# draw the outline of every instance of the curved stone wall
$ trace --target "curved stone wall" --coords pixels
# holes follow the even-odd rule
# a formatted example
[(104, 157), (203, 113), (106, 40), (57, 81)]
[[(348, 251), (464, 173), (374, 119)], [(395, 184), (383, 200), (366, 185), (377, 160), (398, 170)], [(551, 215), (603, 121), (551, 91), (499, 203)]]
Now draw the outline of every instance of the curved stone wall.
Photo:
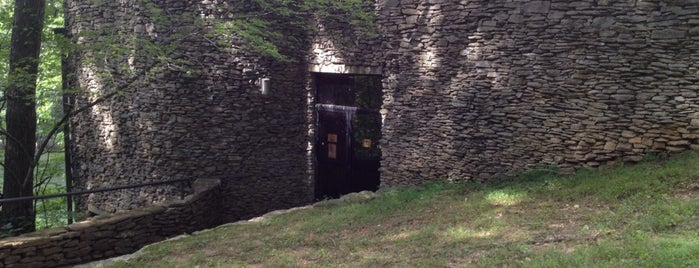
[(553, 164), (564, 168), (582, 166), (595, 167), (608, 162), (640, 160), (646, 152), (699, 149), (699, 53), (699, 4), (695, 1), (631, 1), (597, 0), (575, 1), (511, 1), (499, 0), (465, 1), (434, 0), (388, 1), (381, 8), (381, 24), (385, 31), (385, 68), (385, 112), (382, 172), (384, 185), (414, 184), (427, 180), (484, 180), (499, 174), (509, 174), (539, 165)]
[[(105, 1), (71, 0), (69, 25), (76, 39), (85, 44), (98, 43), (100, 35), (79, 35), (112, 26), (129, 36), (143, 37), (161, 44), (175, 45), (168, 51), (184, 60), (128, 87), (122, 94), (75, 118), (75, 170), (83, 189), (111, 184), (182, 177), (209, 177), (222, 179), (223, 205), (227, 220), (250, 216), (264, 211), (306, 203), (313, 199), (313, 113), (314, 95), (310, 72), (339, 72), (382, 73), (383, 79), (382, 186), (412, 185), (428, 180), (485, 180), (500, 175), (509, 175), (541, 165), (554, 165), (567, 169), (581, 166), (594, 167), (613, 162), (639, 161), (647, 152), (673, 152), (699, 148), (699, 5), (696, 1), (627, 0), (540, 1), (482, 0), (382, 0), (375, 3), (378, 36), (369, 39), (340, 20), (311, 18), (319, 27), (307, 34), (285, 23), (284, 33), (308, 43), (282, 48), (295, 62), (275, 62), (235, 46), (223, 47), (205, 37), (211, 27), (187, 19), (193, 12), (203, 16), (218, 16), (216, 9), (227, 1)], [(117, 64), (117, 59), (94, 56), (100, 49), (87, 49), (79, 54), (78, 83), (89, 92), (104, 94), (124, 81), (150, 63), (141, 57), (127, 57)], [(169, 193), (168, 189), (156, 188), (141, 192), (125, 192), (120, 196), (93, 196), (89, 201), (108, 211), (139, 206)], [(90, 70), (110, 70), (115, 66), (131, 68), (117, 73), (126, 75), (112, 80), (101, 78)], [(271, 95), (261, 95), (256, 83), (262, 76), (273, 79)], [(166, 11), (170, 25), (157, 24), (152, 10)], [(146, 51), (131, 43), (134, 56)], [(86, 103), (89, 94), (83, 93), (77, 103)]]
[[(309, 157), (308, 144), (310, 137), (307, 130), (310, 119), (305, 66), (292, 62), (275, 62), (236, 47), (227, 47), (214, 41), (211, 25), (198, 18), (222, 16), (217, 8), (223, 1), (192, 1), (170, 0), (144, 1), (106, 1), (68, 0), (69, 27), (75, 39), (82, 47), (76, 54), (78, 64), (77, 83), (81, 88), (75, 106), (80, 107), (119, 88), (119, 94), (74, 117), (74, 175), (79, 188), (95, 188), (176, 178), (208, 178), (221, 180), (224, 219), (231, 220), (258, 215), (272, 209), (292, 207), (312, 201), (311, 172), (308, 168)], [(88, 203), (107, 212), (138, 207), (162, 200), (177, 193), (166, 187), (153, 187), (138, 191), (126, 190), (121, 192), (92, 195), (80, 203), (83, 210)], [(261, 76), (271, 78), (272, 88), (267, 96), (260, 93), (258, 80)], [(293, 60), (305, 50), (282, 51)], [(167, 62), (157, 62), (155, 70), (150, 68), (161, 55), (167, 57)]]

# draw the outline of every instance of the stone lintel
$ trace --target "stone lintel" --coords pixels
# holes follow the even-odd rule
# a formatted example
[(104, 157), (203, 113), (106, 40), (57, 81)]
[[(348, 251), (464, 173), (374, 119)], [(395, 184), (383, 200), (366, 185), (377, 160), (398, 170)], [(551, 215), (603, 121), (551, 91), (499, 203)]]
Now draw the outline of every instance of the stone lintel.
[(309, 67), (309, 72), (324, 73), (352, 74), (367, 75), (382, 75), (382, 68), (377, 66), (356, 66), (337, 64), (322, 65), (318, 64), (310, 64)]

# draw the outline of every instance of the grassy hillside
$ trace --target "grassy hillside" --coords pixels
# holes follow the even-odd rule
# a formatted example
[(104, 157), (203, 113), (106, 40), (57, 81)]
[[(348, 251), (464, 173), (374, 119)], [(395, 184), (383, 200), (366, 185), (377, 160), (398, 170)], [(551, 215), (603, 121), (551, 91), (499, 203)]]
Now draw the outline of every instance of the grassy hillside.
[(473, 183), (449, 184), (431, 183), (416, 188), (383, 190), (376, 199), (341, 204), (326, 202), (309, 209), (299, 210), (257, 223), (228, 225), (177, 240), (153, 245), (137, 258), (115, 264), (116, 267), (408, 267), (495, 267), (699, 267), (699, 156), (689, 153), (666, 160), (649, 160), (642, 164), (595, 171), (585, 170), (571, 176), (558, 176), (547, 170), (535, 171), (524, 174), (515, 181), (485, 184)]

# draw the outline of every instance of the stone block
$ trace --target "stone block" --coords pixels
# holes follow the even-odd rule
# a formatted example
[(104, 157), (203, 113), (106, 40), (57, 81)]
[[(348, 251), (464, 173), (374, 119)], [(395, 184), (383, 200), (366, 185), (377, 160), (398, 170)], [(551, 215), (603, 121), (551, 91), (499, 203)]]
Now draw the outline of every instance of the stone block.
[(616, 150), (621, 151), (630, 151), (634, 148), (633, 147), (631, 144), (627, 143), (620, 143), (618, 144), (617, 145)]
[(613, 141), (607, 141), (604, 146), (603, 149), (604, 151), (609, 152), (614, 151), (616, 149), (617, 143)]
[(681, 152), (687, 150), (687, 148), (683, 147), (668, 146), (664, 149), (668, 151), (668, 152), (675, 153)]
[(5, 258), (4, 258), (3, 262), (6, 266), (14, 264), (19, 262), (22, 258), (20, 255), (11, 255)]
[(633, 137), (628, 140), (629, 143), (634, 144), (643, 144), (644, 139), (641, 137)]
[(522, 12), (526, 14), (545, 14), (549, 12), (550, 6), (550, 1), (528, 1), (530, 2), (525, 2), (522, 7)]
[(621, 136), (627, 138), (631, 138), (636, 137), (636, 133), (635, 133), (632, 131), (624, 130), (621, 132)]
[(654, 39), (666, 39), (680, 41), (680, 40), (685, 38), (687, 33), (687, 30), (683, 30), (679, 29), (670, 28), (668, 29), (664, 29), (654, 30), (652, 33), (651, 38)]
[(47, 247), (49, 248), (42, 249), (41, 252), (42, 255), (46, 256), (53, 255), (51, 254), (62, 252), (63, 248), (61, 247)]
[(20, 260), (19, 261), (20, 264), (26, 264), (30, 266), (32, 266), (38, 264), (42, 264), (46, 259), (46, 257), (41, 255), (37, 255), (35, 256), (31, 256), (29, 257), (25, 256)]
[(520, 14), (513, 14), (509, 16), (508, 21), (508, 22), (513, 23), (522, 23), (524, 20), (524, 16)]
[(691, 119), (690, 123), (690, 127), (695, 128), (699, 128), (699, 118), (695, 118), (697, 119)]
[(673, 146), (681, 146), (688, 145), (691, 143), (687, 140), (675, 140), (667, 142), (668, 145)]
[(685, 139), (699, 139), (699, 133), (685, 133), (687, 134), (682, 134), (682, 138)]
[(31, 247), (21, 247), (13, 249), (11, 254), (14, 255), (18, 256), (21, 255), (36, 255), (37, 248), (33, 246)]

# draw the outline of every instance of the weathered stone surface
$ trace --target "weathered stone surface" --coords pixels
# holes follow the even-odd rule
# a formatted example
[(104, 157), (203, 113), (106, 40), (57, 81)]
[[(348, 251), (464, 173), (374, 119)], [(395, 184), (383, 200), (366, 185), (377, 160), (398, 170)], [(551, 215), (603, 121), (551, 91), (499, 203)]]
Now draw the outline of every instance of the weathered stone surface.
[[(221, 209), (217, 202), (221, 198), (219, 188), (221, 183), (214, 180), (208, 180), (204, 182), (195, 182), (197, 198), (189, 198), (185, 205), (172, 207), (165, 203), (165, 210), (161, 205), (156, 209), (143, 209), (124, 212), (111, 216), (102, 216), (97, 219), (88, 220), (70, 225), (66, 228), (54, 228), (0, 240), (0, 268), (16, 264), (21, 267), (61, 267), (132, 252), (145, 245), (172, 236), (213, 227), (223, 223), (220, 217)], [(157, 221), (156, 218), (164, 218), (168, 221)]]
[[(216, 18), (225, 17), (225, 11), (217, 7), (222, 1), (153, 0), (149, 1), (104, 1), (68, 0), (68, 27), (79, 44), (94, 44), (101, 41), (98, 33), (107, 30), (121, 33), (109, 42), (123, 42), (125, 47), (132, 38), (142, 38), (158, 47), (174, 46), (180, 66), (156, 73), (151, 81), (145, 77), (130, 85), (119, 95), (95, 106), (74, 118), (74, 171), (77, 190), (90, 189), (182, 178), (203, 178), (218, 179), (227, 193), (220, 204), (226, 208), (220, 217), (229, 221), (261, 214), (269, 210), (305, 204), (313, 200), (309, 150), (307, 145), (313, 137), (306, 127), (314, 122), (308, 100), (306, 55), (305, 42), (298, 44), (298, 48), (280, 48), (291, 61), (285, 62), (260, 57), (256, 53), (236, 47), (222, 48), (208, 36), (209, 26), (193, 22), (201, 16)], [(131, 80), (131, 71), (138, 73), (147, 68), (146, 55), (154, 51), (137, 51), (135, 55), (101, 55), (101, 50), (86, 46), (76, 53), (77, 74), (73, 85), (82, 89), (76, 98), (76, 105), (81, 106)], [(180, 185), (173, 184), (94, 194), (79, 199), (77, 207), (84, 212), (89, 202), (95, 209), (109, 213), (151, 205), (180, 197)], [(149, 10), (153, 7), (161, 8), (164, 13), (178, 20), (162, 26)], [(268, 95), (260, 94), (259, 77), (270, 77), (272, 86)], [(298, 35), (300, 29), (281, 24), (285, 34)], [(108, 66), (90, 66), (90, 62), (108, 62)], [(102, 17), (103, 12), (109, 12), (109, 20)], [(105, 78), (104, 72), (114, 79)], [(186, 194), (192, 190), (185, 186)]]
[(657, 39), (670, 39), (678, 41), (686, 36), (687, 32), (686, 30), (676, 29), (661, 29), (659, 30), (654, 30), (652, 34), (652, 38)]
[(523, 4), (522, 10), (525, 14), (528, 13), (540, 13), (545, 14), (549, 12), (550, 5), (550, 1), (530, 1)]
[[(486, 180), (495, 175), (508, 175), (542, 164), (556, 165), (567, 171), (577, 166), (596, 166), (619, 161), (635, 161), (648, 151), (680, 151), (696, 148), (699, 119), (699, 57), (699, 38), (693, 35), (699, 22), (699, 1), (543, 1), (479, 0), (475, 1), (421, 0), (378, 1), (374, 8), (379, 35), (370, 39), (344, 22), (319, 20), (318, 31), (308, 33), (284, 24), (284, 34), (308, 41), (292, 48), (281, 47), (296, 63), (271, 61), (243, 48), (220, 49), (199, 34), (206, 29), (148, 26), (152, 23), (140, 4), (132, 1), (106, 1), (94, 7), (91, 0), (71, 1), (71, 33), (88, 32), (109, 24), (139, 36), (167, 42), (168, 29), (188, 31), (192, 38), (180, 41), (182, 56), (197, 63), (187, 67), (188, 71), (168, 70), (156, 76), (157, 82), (133, 85), (123, 95), (96, 106), (75, 118), (75, 174), (84, 180), (77, 185), (82, 188), (184, 177), (203, 177), (221, 180), (223, 219), (231, 220), (310, 202), (314, 192), (314, 93), (308, 70), (380, 70), (383, 89), (381, 159), (382, 186), (413, 185), (429, 180)], [(135, 208), (179, 195), (175, 186), (93, 195), (82, 201), (98, 204), (106, 211)], [(78, 56), (78, 83), (90, 92), (106, 93), (119, 83), (99, 80), (88, 68), (91, 50)], [(215, 1), (152, 0), (167, 8), (167, 13), (181, 15), (194, 9), (216, 17)], [(256, 84), (259, 78), (271, 78), (273, 87), (269, 95), (261, 95)], [(107, 21), (100, 15), (79, 12), (99, 9), (114, 10)], [(88, 102), (89, 96), (78, 96), (78, 105)], [(137, 21), (123, 14), (140, 14)], [(97, 42), (88, 35), (80, 42)]]
[[(696, 84), (699, 79), (695, 74), (699, 63), (692, 51), (699, 48), (699, 40), (691, 39), (686, 25), (695, 25), (699, 15), (688, 11), (681, 18), (661, 19), (653, 16), (669, 10), (697, 10), (699, 3), (688, 1), (675, 2), (651, 1), (628, 5), (610, 1), (471, 1), (465, 6), (453, 1), (440, 1), (440, 8), (432, 9), (415, 0), (400, 2), (403, 6), (445, 15), (441, 21), (418, 21), (415, 28), (398, 32), (385, 27), (385, 43), (405, 37), (426, 35), (418, 30), (423, 26), (437, 29), (408, 47), (384, 52), (384, 93), (387, 97), (384, 107), (382, 185), (409, 185), (432, 179), (457, 180), (486, 180), (490, 174), (507, 174), (514, 170), (523, 170), (538, 164), (554, 164), (564, 169), (576, 166), (596, 166), (615, 161), (634, 161), (647, 151), (660, 150), (679, 151), (695, 148), (699, 141), (692, 136), (699, 124), (693, 121), (699, 109)], [(380, 25), (401, 24), (402, 17), (388, 14), (380, 17)], [(419, 64), (426, 54), (442, 65), (436, 68)], [(464, 41), (443, 45), (430, 40), (448, 36)], [(491, 21), (505, 21), (486, 33), (478, 28)], [(478, 25), (456, 15), (456, 11), (481, 18)], [(491, 10), (496, 7), (503, 13), (496, 16)], [(434, 84), (425, 89), (424, 81)]]

